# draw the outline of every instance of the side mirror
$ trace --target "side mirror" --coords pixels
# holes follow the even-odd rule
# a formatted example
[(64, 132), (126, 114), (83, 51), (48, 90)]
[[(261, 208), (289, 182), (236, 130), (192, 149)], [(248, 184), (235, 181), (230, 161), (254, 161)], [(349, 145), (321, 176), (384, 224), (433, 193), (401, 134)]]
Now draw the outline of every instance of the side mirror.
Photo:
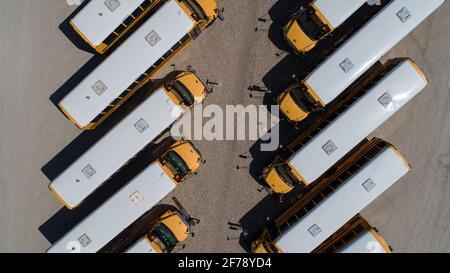
[(217, 17), (222, 21), (226, 20), (225, 19), (224, 14), (224, 8), (223, 8), (217, 11), (217, 15), (218, 13)]

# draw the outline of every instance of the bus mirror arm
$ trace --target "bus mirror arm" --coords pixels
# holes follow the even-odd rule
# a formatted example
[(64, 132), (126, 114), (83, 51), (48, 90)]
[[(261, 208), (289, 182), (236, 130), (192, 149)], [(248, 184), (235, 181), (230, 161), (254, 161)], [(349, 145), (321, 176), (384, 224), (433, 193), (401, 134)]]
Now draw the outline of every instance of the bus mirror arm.
[(304, 10), (304, 9), (303, 5), (299, 10), (292, 13), (291, 16), (292, 19), (296, 19)]

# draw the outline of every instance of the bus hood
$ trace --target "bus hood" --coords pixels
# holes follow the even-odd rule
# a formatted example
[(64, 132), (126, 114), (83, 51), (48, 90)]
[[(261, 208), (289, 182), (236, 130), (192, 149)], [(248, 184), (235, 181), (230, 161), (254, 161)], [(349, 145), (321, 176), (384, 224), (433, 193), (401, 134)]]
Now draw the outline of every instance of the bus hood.
[(284, 30), (284, 34), (286, 39), (295, 50), (299, 53), (305, 53), (311, 50), (316, 44), (316, 42), (310, 39), (303, 31), (300, 27), (298, 23), (295, 19), (293, 19), (285, 26)]
[(289, 92), (290, 91), (286, 91), (280, 95), (279, 98), (279, 102), (280, 110), (285, 117), (289, 120), (293, 122), (299, 122), (305, 119), (309, 114), (310, 113), (305, 112), (301, 109), (298, 106), (294, 101)]

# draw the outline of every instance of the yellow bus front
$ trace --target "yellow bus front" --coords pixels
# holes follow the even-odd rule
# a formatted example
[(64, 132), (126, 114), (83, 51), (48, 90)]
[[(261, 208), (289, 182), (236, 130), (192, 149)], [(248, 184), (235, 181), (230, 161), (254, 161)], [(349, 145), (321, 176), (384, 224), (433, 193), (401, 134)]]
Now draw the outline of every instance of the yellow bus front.
[(312, 3), (307, 9), (299, 13), (285, 25), (283, 30), (285, 39), (293, 49), (297, 53), (305, 54), (314, 48), (320, 40), (324, 38), (333, 28), (319, 9)]
[(195, 173), (197, 169), (201, 166), (202, 159), (200, 153), (196, 149), (190, 142), (186, 141), (176, 141), (171, 147), (159, 160), (158, 162), (161, 167), (167, 175), (171, 178), (174, 183), (178, 184), (185, 180), (189, 176)]
[(281, 113), (291, 122), (299, 122), (307, 118), (309, 114), (322, 108), (326, 105), (325, 104), (311, 87), (305, 82), (291, 86), (278, 97), (278, 101), (280, 108)]

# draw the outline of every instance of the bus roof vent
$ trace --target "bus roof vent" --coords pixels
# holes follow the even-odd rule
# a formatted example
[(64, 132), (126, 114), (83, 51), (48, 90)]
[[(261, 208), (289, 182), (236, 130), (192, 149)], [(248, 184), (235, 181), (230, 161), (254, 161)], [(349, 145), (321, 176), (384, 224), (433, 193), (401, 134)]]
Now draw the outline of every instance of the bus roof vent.
[(121, 4), (119, 0), (106, 0), (104, 3), (107, 8), (112, 12), (114, 12)]
[(88, 235), (84, 234), (82, 236), (78, 238), (78, 242), (79, 242), (81, 246), (86, 247), (92, 242), (92, 241)]
[(101, 80), (97, 81), (92, 87), (93, 91), (99, 96), (100, 96), (105, 92), (106, 92), (108, 88), (107, 87)]
[(309, 233), (314, 237), (315, 237), (322, 232), (321, 228), (316, 224), (315, 224), (311, 226), (308, 230)]
[(129, 196), (129, 198), (132, 202), (133, 204), (138, 205), (144, 198), (142, 194), (138, 191), (135, 192)]
[(322, 147), (322, 148), (328, 156), (329, 156), (335, 152), (338, 148), (335, 143), (331, 140), (327, 141)]
[(95, 175), (96, 173), (95, 169), (90, 165), (87, 165), (84, 169), (83, 167), (82, 173), (87, 177), (85, 178), (89, 179)]
[(142, 134), (145, 130), (149, 128), (149, 126), (147, 122), (143, 119), (142, 118), (136, 122), (134, 126), (139, 132), (140, 133)]
[(392, 102), (392, 96), (387, 92), (382, 95), (382, 96), (378, 98), (379, 103), (384, 107), (387, 108)]
[(375, 182), (371, 179), (370, 178), (366, 180), (362, 185), (364, 189), (368, 192), (372, 191), (376, 186)]
[(403, 7), (397, 14), (397, 16), (400, 20), (403, 24), (404, 23), (411, 17), (411, 13), (409, 11), (406, 7)]

